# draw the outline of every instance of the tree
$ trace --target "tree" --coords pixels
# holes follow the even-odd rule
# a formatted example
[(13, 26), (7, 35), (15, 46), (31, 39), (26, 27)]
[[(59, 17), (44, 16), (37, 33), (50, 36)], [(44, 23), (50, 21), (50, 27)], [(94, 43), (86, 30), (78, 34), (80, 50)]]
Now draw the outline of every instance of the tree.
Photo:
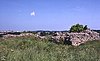
[(84, 27), (84, 30), (87, 30), (88, 28), (86, 24)]
[(84, 29), (83, 25), (77, 24), (75, 25), (74, 25), (70, 28), (70, 32), (80, 32), (84, 30)]

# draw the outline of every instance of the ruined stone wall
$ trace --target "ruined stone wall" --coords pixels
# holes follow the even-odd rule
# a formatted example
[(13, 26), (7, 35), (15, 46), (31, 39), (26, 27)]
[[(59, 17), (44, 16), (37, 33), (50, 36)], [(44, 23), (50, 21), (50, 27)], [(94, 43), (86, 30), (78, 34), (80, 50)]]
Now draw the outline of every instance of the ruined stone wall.
[(57, 32), (53, 34), (57, 34), (55, 35), (50, 34), (52, 35), (50, 35), (42, 36), (37, 33), (38, 34), (28, 33), (22, 33), (19, 35), (15, 35), (11, 34), (3, 35), (3, 38), (15, 37), (28, 36), (32, 36), (33, 35), (37, 38), (41, 39), (45, 40), (43, 39), (48, 39), (49, 41), (49, 39), (54, 42), (57, 43), (69, 44), (75, 46), (79, 46), (79, 45), (84, 43), (88, 41), (99, 40), (100, 40), (100, 34), (94, 31), (89, 30), (85, 30), (79, 33), (71, 33), (67, 32), (61, 33), (63, 32)]
[[(66, 33), (66, 35), (60, 34), (62, 35), (53, 36), (52, 39), (53, 37), (54, 41), (58, 42), (62, 42), (63, 41), (67, 43), (69, 43), (69, 40), (73, 46), (79, 46), (79, 45), (84, 43), (88, 41), (99, 40), (100, 40), (100, 38), (99, 33), (98, 33), (94, 31), (88, 30), (84, 30), (83, 32), (77, 33)], [(62, 37), (62, 41), (61, 39)]]

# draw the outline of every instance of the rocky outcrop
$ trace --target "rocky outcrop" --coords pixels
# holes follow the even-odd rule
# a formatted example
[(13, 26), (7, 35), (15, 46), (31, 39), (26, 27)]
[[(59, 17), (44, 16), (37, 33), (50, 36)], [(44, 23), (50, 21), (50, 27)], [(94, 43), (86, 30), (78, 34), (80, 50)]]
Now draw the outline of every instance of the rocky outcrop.
[(29, 33), (22, 33), (18, 35), (13, 34), (9, 34), (3, 35), (3, 38), (7, 38), (14, 37), (20, 37), (27, 36), (31, 36), (35, 34)]
[(99, 40), (100, 40), (100, 34), (94, 31), (88, 29), (86, 30), (85, 30), (79, 33), (75, 33), (71, 32), (72, 33), (66, 32), (53, 32), (55, 33), (51, 32), (54, 34), (49, 34), (44, 36), (43, 34), (41, 37), (40, 33), (35, 34), (31, 33), (22, 33), (17, 35), (15, 34), (9, 33), (11, 34), (6, 33), (8, 34), (4, 33), (0, 33), (0, 37), (6, 38), (13, 37), (18, 37), (29, 36), (33, 36), (42, 40), (47, 39), (47, 40), (51, 39), (49, 40), (55, 43), (59, 43), (71, 45), (75, 46), (79, 46), (79, 45), (84, 43), (88, 41)]
[(64, 34), (60, 35), (62, 34), (55, 36), (52, 37), (54, 41), (59, 42), (63, 42), (67, 44), (69, 44), (69, 41), (71, 45), (75, 46), (79, 46), (79, 45), (84, 43), (88, 41), (99, 40), (100, 40), (100, 36), (99, 33), (98, 33), (94, 31), (88, 30), (84, 30), (83, 32), (77, 33), (68, 33)]

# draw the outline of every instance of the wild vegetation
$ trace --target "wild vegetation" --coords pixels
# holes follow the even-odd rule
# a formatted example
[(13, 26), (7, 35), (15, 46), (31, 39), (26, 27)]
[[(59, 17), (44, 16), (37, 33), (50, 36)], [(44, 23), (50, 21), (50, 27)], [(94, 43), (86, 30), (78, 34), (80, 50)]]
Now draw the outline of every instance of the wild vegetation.
[(48, 39), (41, 40), (41, 39), (36, 38), (33, 36), (27, 36), (23, 37), (10, 38), (6, 39), (0, 39), (0, 61), (100, 61), (100, 41), (96, 41), (88, 42), (85, 44), (75, 47), (70, 45), (56, 44), (52, 42), (49, 42)]
[[(86, 37), (88, 36), (81, 37), (80, 35), (83, 35), (83, 32), (82, 34), (78, 32), (81, 32), (84, 30), (88, 29), (87, 26), (86, 24), (85, 26), (78, 24), (71, 26), (70, 32), (76, 32), (72, 34), (72, 33), (68, 33), (67, 36), (66, 33), (68, 32), (43, 32), (45, 31), (33, 32), (29, 31), (27, 32), (25, 31), (21, 33), (22, 32), (9, 32), (5, 33), (5, 32), (0, 34), (1, 35), (0, 38), (0, 61), (100, 61), (100, 41), (98, 40), (96, 40), (96, 36), (97, 38), (99, 37), (99, 33), (94, 32), (90, 30), (89, 31), (87, 30), (86, 36), (87, 34), (90, 36)], [(70, 41), (71, 43), (76, 41), (78, 41), (76, 40), (83, 42), (81, 41), (85, 42), (79, 45), (81, 46), (77, 46), (77, 47), (71, 44), (68, 44), (68, 41)], [(71, 35), (74, 36), (70, 39), (73, 41), (71, 42), (70, 40), (68, 37), (67, 39), (65, 38), (69, 36), (68, 35), (69, 34), (71, 34), (70, 37)], [(93, 38), (90, 40), (95, 40), (93, 41), (87, 41), (85, 44), (86, 39), (84, 38), (90, 38), (88, 39)], [(63, 42), (67, 42), (67, 44), (65, 43)], [(53, 36), (53, 41), (52, 39)], [(60, 41), (61, 43), (58, 42)], [(59, 43), (54, 43), (57, 42)], [(95, 39), (93, 39), (94, 37)], [(85, 35), (85, 32), (84, 34)]]
[(84, 26), (80, 24), (76, 24), (74, 25), (70, 28), (70, 32), (80, 32), (84, 30), (88, 29), (87, 25)]

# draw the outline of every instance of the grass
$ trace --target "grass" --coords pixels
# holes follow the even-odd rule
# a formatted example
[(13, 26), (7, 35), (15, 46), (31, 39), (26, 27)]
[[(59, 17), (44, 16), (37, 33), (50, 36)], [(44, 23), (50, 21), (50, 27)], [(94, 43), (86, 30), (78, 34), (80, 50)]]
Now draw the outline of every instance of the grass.
[(65, 45), (59, 44), (59, 45), (52, 42), (50, 42), (47, 40), (41, 41), (41, 40), (31, 36), (29, 37), (24, 37), (12, 38), (4, 39), (0, 39), (0, 61), (100, 61), (100, 41), (96, 41), (88, 42), (86, 44), (78, 46), (79, 47), (75, 47), (70, 45)]

